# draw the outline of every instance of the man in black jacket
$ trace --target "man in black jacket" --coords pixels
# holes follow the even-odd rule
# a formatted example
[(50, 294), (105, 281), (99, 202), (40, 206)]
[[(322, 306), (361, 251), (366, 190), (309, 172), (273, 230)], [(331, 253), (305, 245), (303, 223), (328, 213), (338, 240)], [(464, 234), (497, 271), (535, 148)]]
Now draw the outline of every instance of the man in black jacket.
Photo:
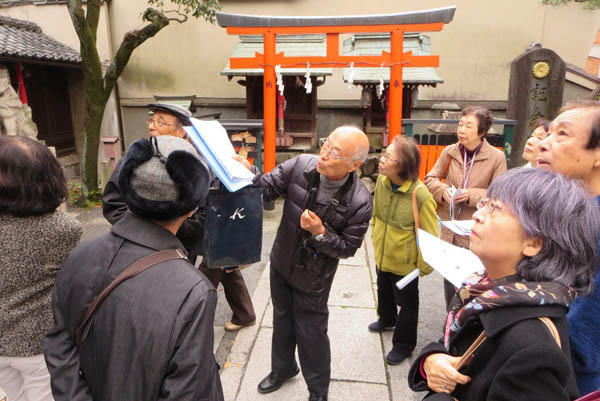
[[(250, 296), (241, 272), (237, 268), (225, 270), (219, 269), (210, 269), (201, 263), (200, 269), (209, 279), (215, 287), (222, 283), (227, 301), (232, 310), (232, 319), (225, 324), (225, 330), (233, 331), (255, 323), (255, 313)], [(191, 112), (184, 107), (163, 103), (148, 104), (148, 108), (153, 112), (152, 117), (147, 120), (149, 136), (172, 136), (180, 138), (186, 138), (186, 133), (183, 127), (190, 125)], [(187, 250), (190, 260), (195, 263), (197, 256), (203, 253), (204, 210), (202, 206), (194, 215), (184, 221), (177, 232), (177, 236)], [(111, 224), (115, 224), (126, 214), (127, 208), (120, 191), (117, 179), (121, 163), (118, 163), (105, 187), (102, 198), (103, 204), (103, 215)]]
[(329, 313), (327, 303), (332, 283), (339, 259), (352, 256), (361, 245), (372, 213), (372, 202), (370, 194), (358, 176), (357, 171), (366, 158), (369, 146), (367, 136), (356, 127), (344, 126), (338, 128), (331, 133), (321, 150), (320, 156), (300, 155), (277, 166), (272, 172), (255, 178), (255, 183), (263, 188), (265, 203), (282, 195), (286, 196), (282, 218), (271, 254), (271, 294), (274, 311), (271, 364), (271, 373), (258, 384), (259, 393), (268, 393), (279, 389), (284, 381), (300, 373), (294, 355), (297, 344), (302, 372), (310, 393), (309, 401), (326, 401), (330, 379), (330, 346), (327, 331)]
[(130, 265), (144, 257), (162, 250), (177, 249), (182, 256), (186, 252), (175, 234), (181, 225), (205, 199), (209, 185), (209, 171), (190, 144), (182, 139), (164, 136), (150, 139), (140, 139), (132, 144), (123, 160), (117, 180), (129, 211), (112, 228), (111, 232), (82, 243), (69, 254), (57, 277), (52, 300), (54, 323), (46, 335), (44, 347), (45, 359), (50, 372), (53, 395), (56, 401), (89, 400), (200, 400), (223, 401), (223, 393), (213, 350), (214, 337), (213, 324), (217, 298), (214, 286), (187, 260), (182, 258), (161, 262), (118, 284), (99, 306), (78, 343), (76, 333), (92, 300)]

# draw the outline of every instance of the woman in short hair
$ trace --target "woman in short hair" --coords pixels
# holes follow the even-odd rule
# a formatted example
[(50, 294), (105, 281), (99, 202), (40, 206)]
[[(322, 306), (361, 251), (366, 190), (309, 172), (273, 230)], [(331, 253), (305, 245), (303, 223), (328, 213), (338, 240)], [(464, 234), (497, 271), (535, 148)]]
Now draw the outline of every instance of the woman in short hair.
[[(485, 195), (486, 189), (495, 178), (506, 171), (506, 159), (503, 152), (489, 144), (485, 138), (492, 124), (494, 114), (488, 109), (481, 106), (468, 106), (463, 109), (457, 130), (458, 142), (452, 145), (446, 146), (432, 169), (425, 178), (424, 182), (438, 204), (438, 214), (442, 220), (469, 220), (476, 210), (476, 205)], [(441, 239), (464, 248), (468, 248), (469, 240), (467, 236), (460, 236), (442, 226)], [(445, 279), (444, 284), (446, 306), (455, 292), (455, 287)], [(454, 213), (450, 213), (451, 208)]]
[(82, 231), (80, 223), (68, 215), (56, 210), (68, 193), (62, 168), (47, 147), (30, 138), (11, 136), (0, 136), (0, 242), (2, 246), (0, 251), (0, 332), (0, 386), (7, 394), (7, 399), (38, 401), (52, 400), (49, 374), (43, 357), (43, 340), (46, 330), (52, 326), (51, 294), (56, 276), (65, 256), (79, 241)]
[(531, 134), (527, 140), (521, 157), (529, 162), (522, 167), (536, 167), (537, 164), (536, 159), (539, 153), (539, 143), (548, 136), (550, 123), (548, 120), (542, 118), (537, 120)]
[(386, 357), (387, 364), (400, 364), (416, 347), (419, 302), (418, 277), (401, 290), (396, 287), (397, 282), (418, 267), (421, 275), (429, 274), (432, 270), (424, 261), (416, 245), (415, 224), (412, 202), (413, 194), (416, 196), (420, 228), (439, 237), (439, 227), (435, 213), (436, 205), (431, 194), (419, 179), (420, 152), (415, 141), (404, 136), (396, 136), (390, 146), (383, 151), (379, 165), (379, 174), (375, 189), (372, 225), (372, 236), (375, 260), (377, 265), (378, 320), (367, 326), (371, 332), (379, 332), (394, 328), (392, 341), (393, 347)]
[[(555, 173), (538, 169), (513, 169), (497, 178), (489, 187), (486, 198), (480, 199), (470, 240), (471, 250), (481, 259), (486, 271), (485, 275), (468, 278), (451, 302), (442, 343), (432, 343), (424, 348), (414, 362), (409, 373), (409, 386), (416, 391), (428, 390), (432, 400), (516, 400), (572, 400), (579, 395), (571, 360), (566, 313), (576, 294), (587, 294), (592, 288), (593, 273), (598, 263), (597, 247), (600, 212), (596, 201), (590, 197), (578, 183)], [(456, 367), (458, 360), (482, 333), (487, 337), (476, 350), (467, 365), (458, 371)]]

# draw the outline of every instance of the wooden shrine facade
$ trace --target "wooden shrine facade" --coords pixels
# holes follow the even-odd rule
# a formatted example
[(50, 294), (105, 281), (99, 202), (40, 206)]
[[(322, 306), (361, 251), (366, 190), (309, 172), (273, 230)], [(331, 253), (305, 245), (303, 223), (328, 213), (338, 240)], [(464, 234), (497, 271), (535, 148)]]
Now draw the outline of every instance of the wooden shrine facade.
[[(216, 13), (219, 25), (226, 28), (229, 35), (263, 35), (263, 54), (257, 52), (253, 57), (230, 58), (230, 69), (263, 68), (264, 72), (263, 90), (264, 132), (264, 171), (271, 171), (275, 166), (276, 122), (276, 98), (277, 82), (275, 70), (278, 65), (282, 69), (307, 66), (336, 68), (385, 67), (390, 68), (389, 102), (390, 106), (389, 130), (390, 138), (401, 133), (402, 115), (402, 107), (403, 69), (409, 67), (437, 67), (439, 63), (439, 56), (414, 55), (410, 52), (403, 52), (404, 32), (442, 31), (444, 25), (453, 19), (455, 6), (430, 10), (380, 15), (314, 17), (272, 17)], [(340, 34), (363, 33), (369, 32), (390, 32), (390, 52), (382, 51), (380, 55), (364, 56), (346, 56), (340, 54)], [(326, 56), (289, 57), (282, 53), (276, 53), (276, 36), (285, 34), (326, 34)]]

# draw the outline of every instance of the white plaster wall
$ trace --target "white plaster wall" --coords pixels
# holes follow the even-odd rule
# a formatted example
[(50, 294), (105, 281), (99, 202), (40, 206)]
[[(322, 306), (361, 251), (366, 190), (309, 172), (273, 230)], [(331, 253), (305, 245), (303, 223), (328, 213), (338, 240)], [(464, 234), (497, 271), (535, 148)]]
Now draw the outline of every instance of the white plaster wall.
[[(237, 0), (222, 0), (223, 12), (271, 15), (337, 15), (390, 13), (458, 5), (454, 20), (445, 26), (442, 32), (429, 33), (432, 39), (432, 53), (440, 55), (439, 75), (446, 81), (436, 89), (420, 89), (419, 99), (507, 100), (510, 63), (532, 42), (537, 41), (554, 50), (568, 62), (583, 66), (600, 23), (600, 12), (585, 11), (579, 3), (557, 8), (541, 5), (540, 0), (428, 0), (414, 1), (382, 0), (361, 1), (337, 0), (269, 0), (259, 1)], [(223, 28), (193, 19), (182, 25), (173, 23), (140, 47), (134, 54), (121, 80), (120, 91), (121, 98), (148, 98), (154, 95), (182, 95), (193, 94), (203, 97), (244, 97), (244, 89), (233, 81), (229, 82), (219, 74), (227, 61), (237, 37), (227, 35)], [(116, 48), (126, 30), (142, 26), (141, 15), (146, 5), (146, 0), (111, 1), (110, 14), (113, 41)], [(341, 70), (337, 70), (319, 90), (319, 99), (357, 99), (360, 91), (355, 89), (351, 94), (342, 82)]]

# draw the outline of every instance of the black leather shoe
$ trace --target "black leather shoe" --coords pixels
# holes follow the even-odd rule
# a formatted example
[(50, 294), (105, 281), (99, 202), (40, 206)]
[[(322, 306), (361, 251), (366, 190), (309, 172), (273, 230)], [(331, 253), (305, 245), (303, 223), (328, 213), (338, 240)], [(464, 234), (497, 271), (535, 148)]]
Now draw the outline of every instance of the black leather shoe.
[(309, 401), (327, 401), (327, 395), (320, 395), (322, 396), (316, 395), (311, 393), (309, 397)]
[(369, 331), (379, 333), (384, 332), (384, 331), (393, 329), (395, 327), (395, 323), (390, 325), (385, 323), (380, 320), (378, 320), (374, 322), (370, 324), (369, 323), (368, 329)]
[(282, 375), (272, 372), (260, 382), (257, 388), (258, 392), (262, 394), (270, 393), (279, 389), (283, 384), (287, 380), (297, 375), (300, 371), (297, 365), (296, 368), (286, 374)]
[(405, 352), (395, 351), (392, 349), (386, 356), (385, 358), (386, 362), (390, 365), (397, 365), (399, 364), (407, 358), (411, 353), (409, 352)]

